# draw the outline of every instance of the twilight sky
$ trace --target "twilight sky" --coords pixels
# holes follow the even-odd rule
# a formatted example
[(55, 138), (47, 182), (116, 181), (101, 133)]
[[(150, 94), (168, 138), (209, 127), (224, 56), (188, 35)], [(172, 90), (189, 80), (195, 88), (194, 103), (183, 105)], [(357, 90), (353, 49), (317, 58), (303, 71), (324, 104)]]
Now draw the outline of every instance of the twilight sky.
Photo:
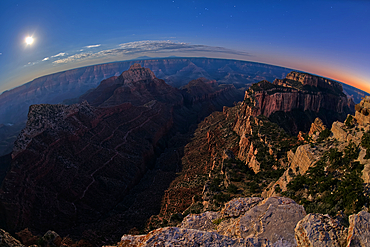
[[(260, 0), (221, 1), (149, 0), (120, 1), (108, 0), (51, 0), (0, 0), (0, 93), (32, 80), (43, 75), (83, 66), (108, 62), (128, 60), (143, 56), (156, 57), (178, 56), (226, 58), (260, 62), (301, 70), (338, 80), (370, 92), (370, 0)], [(34, 38), (33, 44), (26, 44), (25, 40), (29, 35)]]

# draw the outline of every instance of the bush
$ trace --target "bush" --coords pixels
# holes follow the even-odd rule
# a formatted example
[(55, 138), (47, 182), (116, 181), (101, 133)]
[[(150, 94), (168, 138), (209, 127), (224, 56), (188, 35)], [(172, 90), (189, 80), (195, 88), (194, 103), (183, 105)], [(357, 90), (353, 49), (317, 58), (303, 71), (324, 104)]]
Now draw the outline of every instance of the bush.
[(213, 199), (220, 203), (222, 202), (226, 202), (230, 200), (230, 196), (229, 194), (225, 194), (222, 193), (214, 195)]
[(227, 188), (227, 191), (232, 194), (236, 194), (238, 191), (237, 185), (236, 187), (234, 184), (230, 184)]
[(277, 193), (281, 193), (281, 189), (279, 185), (278, 184), (275, 188), (275, 192)]
[(219, 184), (221, 183), (221, 179), (217, 178), (214, 178), (211, 182), (210, 187), (209, 185), (210, 190), (214, 192), (219, 191), (220, 191)]
[(216, 225), (218, 225), (225, 219), (219, 218), (212, 221), (212, 223)]
[(370, 146), (370, 133), (368, 132), (367, 132), (362, 136), (361, 145), (362, 147), (366, 149), (366, 154), (364, 158), (367, 159), (369, 159), (370, 158), (370, 154), (369, 150)]
[(249, 185), (249, 188), (251, 193), (255, 193), (259, 191), (259, 187), (257, 183), (254, 181), (253, 181), (247, 185)]
[(351, 116), (353, 115), (348, 115), (347, 119), (345, 120), (345, 124), (346, 126), (351, 128), (355, 126), (352, 124), (353, 117)]
[(318, 142), (319, 142), (328, 138), (331, 134), (332, 133), (330, 129), (327, 129), (323, 130), (322, 133), (321, 131), (319, 135)]

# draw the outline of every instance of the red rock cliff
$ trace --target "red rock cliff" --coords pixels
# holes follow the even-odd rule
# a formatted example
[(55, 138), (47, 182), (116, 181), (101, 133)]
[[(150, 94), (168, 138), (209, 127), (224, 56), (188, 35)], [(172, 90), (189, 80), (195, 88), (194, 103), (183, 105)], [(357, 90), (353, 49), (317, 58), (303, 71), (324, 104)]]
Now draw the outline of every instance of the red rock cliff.
[(285, 79), (277, 79), (272, 83), (265, 81), (252, 85), (245, 95), (245, 102), (252, 108), (248, 110), (254, 116), (263, 115), (277, 123), (287, 131), (294, 134), (301, 130), (308, 131), (311, 123), (316, 117), (320, 117), (328, 127), (334, 121), (339, 120), (343, 121), (348, 114), (352, 113), (354, 108), (353, 101), (347, 98), (342, 91), (342, 86), (337, 82), (323, 78), (303, 73), (295, 72), (290, 72)]

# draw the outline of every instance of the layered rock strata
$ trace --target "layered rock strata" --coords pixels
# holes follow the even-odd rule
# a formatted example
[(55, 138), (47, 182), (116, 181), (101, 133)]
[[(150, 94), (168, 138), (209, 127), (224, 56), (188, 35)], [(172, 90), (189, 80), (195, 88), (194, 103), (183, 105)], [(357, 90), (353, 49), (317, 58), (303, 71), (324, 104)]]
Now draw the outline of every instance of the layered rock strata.
[(310, 127), (307, 123), (311, 123), (316, 117), (320, 117), (325, 125), (330, 126), (334, 120), (339, 120), (343, 121), (348, 114), (353, 112), (354, 108), (353, 102), (347, 98), (343, 91), (342, 87), (340, 83), (323, 78), (303, 73), (296, 72), (292, 72), (287, 75), (285, 79), (276, 79), (272, 84), (265, 80), (253, 85), (248, 93), (253, 95), (252, 98), (254, 102), (253, 116), (263, 115), (267, 117), (271, 120), (279, 124), (287, 131), (296, 135), (300, 130), (304, 131), (308, 131)]

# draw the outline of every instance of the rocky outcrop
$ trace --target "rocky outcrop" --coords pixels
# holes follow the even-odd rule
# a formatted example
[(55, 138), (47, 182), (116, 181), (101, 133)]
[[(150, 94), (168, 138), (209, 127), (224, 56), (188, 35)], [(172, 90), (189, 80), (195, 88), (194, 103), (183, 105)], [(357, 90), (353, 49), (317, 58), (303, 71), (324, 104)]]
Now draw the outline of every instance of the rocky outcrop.
[(217, 229), (219, 233), (229, 236), (247, 238), (256, 237), (269, 240), (272, 244), (280, 242), (294, 246), (295, 242), (294, 235), (294, 228), (298, 222), (306, 215), (304, 208), (288, 198), (271, 197), (260, 202), (256, 206), (252, 207), (239, 217), (235, 219), (226, 220), (221, 222)]
[(338, 120), (343, 121), (349, 112), (351, 114), (354, 109), (354, 105), (348, 106), (349, 101), (343, 92), (341, 84), (327, 79), (303, 73), (290, 72), (285, 79), (276, 79), (272, 84), (265, 80), (253, 85), (247, 93), (253, 95), (254, 105), (253, 112), (254, 116), (263, 115), (267, 117), (272, 121), (277, 123), (287, 131), (293, 134), (298, 134), (299, 131), (308, 131), (310, 127), (309, 123), (313, 122), (316, 117), (320, 117), (325, 125), (330, 126), (333, 121)]
[(358, 145), (360, 144), (363, 133), (369, 129), (370, 125), (361, 127), (362, 130), (358, 131), (352, 131), (351, 128), (347, 128), (347, 127), (344, 123), (337, 121), (332, 124), (331, 132), (333, 133), (333, 137), (339, 141), (341, 142), (348, 143), (352, 141)]
[(18, 240), (14, 238), (7, 232), (2, 229), (0, 229), (0, 246), (3, 247), (24, 247), (24, 245)]
[(347, 240), (347, 246), (358, 246), (362, 247), (369, 246), (370, 242), (370, 215), (368, 212), (362, 211), (357, 214), (349, 216), (349, 224)]
[(355, 106), (355, 116), (354, 116), (357, 121), (358, 124), (362, 126), (366, 126), (370, 124), (370, 97), (368, 96), (366, 96), (360, 103)]
[(222, 210), (215, 212), (207, 212), (200, 214), (191, 214), (185, 217), (177, 227), (168, 227), (156, 229), (145, 235), (123, 235), (118, 246), (151, 246), (155, 245), (162, 246), (168, 245), (195, 246), (294, 246), (303, 247), (326, 246), (357, 246), (366, 247), (370, 240), (369, 222), (370, 216), (368, 212), (362, 211), (349, 217), (349, 227), (344, 227), (338, 220), (322, 214), (306, 214), (304, 208), (288, 198), (276, 197), (265, 199), (255, 197), (251, 198), (236, 198), (226, 203)]
[(201, 214), (191, 214), (185, 217), (179, 226), (179, 227), (189, 229), (193, 229), (205, 231), (216, 232), (217, 224), (215, 224), (216, 220), (220, 218), (222, 214), (219, 212), (207, 211)]
[(161, 228), (153, 231), (146, 235), (133, 236), (131, 235), (126, 235), (121, 238), (121, 242), (117, 245), (120, 247), (130, 247), (139, 246), (143, 247), (156, 246), (222, 246), (233, 246), (237, 247), (241, 246), (256, 247), (261, 247), (270, 246), (266, 240), (260, 239), (255, 239), (233, 238), (223, 235), (212, 232), (203, 231), (191, 229), (187, 229), (174, 227), (169, 227), (165, 228)]
[(314, 166), (317, 161), (319, 160), (321, 153), (309, 144), (301, 145), (300, 144), (294, 153), (291, 149), (287, 152), (288, 164), (288, 169), (285, 170), (283, 174), (276, 182), (272, 183), (263, 191), (262, 196), (265, 197), (278, 196), (281, 192), (285, 192), (287, 189), (287, 185), (292, 181), (294, 176), (299, 175), (297, 174), (303, 175), (307, 172), (309, 168)]
[[(146, 235), (133, 236), (131, 235), (124, 235), (121, 240), (119, 246), (148, 246), (156, 241), (157, 244), (179, 244), (186, 246), (197, 244), (201, 246), (217, 245), (246, 246), (295, 246), (294, 232), (294, 228), (298, 221), (302, 219), (306, 214), (304, 208), (288, 198), (271, 198), (263, 200), (262, 198), (236, 198), (227, 203), (220, 212), (206, 212), (202, 214), (195, 215), (191, 214), (184, 218), (178, 228), (164, 228), (153, 231)], [(197, 236), (196, 240), (193, 239)]]
[(357, 214), (349, 216), (349, 227), (347, 228), (342, 225), (338, 220), (334, 219), (327, 215), (317, 214), (309, 214), (300, 221), (295, 228), (295, 236), (298, 246), (306, 247), (325, 246), (329, 247), (334, 246), (360, 246), (362, 247), (369, 246), (370, 240), (369, 222), (370, 218), (370, 214), (368, 212), (362, 211)]
[(177, 104), (182, 104), (183, 98), (179, 90), (165, 83), (164, 80), (157, 79), (152, 71), (147, 68), (142, 68), (140, 64), (133, 64), (128, 70), (123, 72), (120, 76), (107, 79), (102, 81), (100, 85), (94, 90), (80, 97), (80, 101), (88, 101), (91, 105), (104, 107), (121, 104), (125, 102), (129, 102), (136, 106), (142, 105), (152, 100), (156, 100), (160, 102), (176, 105)]
[(326, 129), (326, 126), (325, 126), (320, 118), (316, 118), (314, 122), (311, 125), (311, 127), (309, 133), (308, 133), (311, 138), (313, 135), (318, 136), (319, 136), (319, 135), (322, 131)]
[(315, 154), (315, 148), (312, 148), (310, 144), (306, 144), (298, 147), (296, 151), (294, 153), (290, 150), (287, 155), (290, 166), (292, 170), (295, 174), (299, 174), (304, 175), (310, 167), (312, 167), (314, 163), (318, 160), (320, 156), (319, 154)]
[(295, 228), (295, 235), (297, 242), (298, 246), (311, 247), (317, 247), (321, 246), (330, 247), (338, 247), (345, 246), (346, 242), (347, 234), (348, 230), (344, 227), (336, 220), (327, 215), (315, 214), (308, 214), (305, 218), (298, 222), (297, 226)]
[[(343, 89), (342, 85), (338, 82), (325, 78), (305, 73), (295, 71), (291, 71), (286, 77), (286, 80), (291, 80), (300, 82), (303, 86), (308, 85), (316, 88), (325, 89), (331, 90), (338, 93), (342, 93)], [(284, 83), (284, 79), (283, 81), (279, 80), (277, 80), (273, 83), (277, 84)]]

